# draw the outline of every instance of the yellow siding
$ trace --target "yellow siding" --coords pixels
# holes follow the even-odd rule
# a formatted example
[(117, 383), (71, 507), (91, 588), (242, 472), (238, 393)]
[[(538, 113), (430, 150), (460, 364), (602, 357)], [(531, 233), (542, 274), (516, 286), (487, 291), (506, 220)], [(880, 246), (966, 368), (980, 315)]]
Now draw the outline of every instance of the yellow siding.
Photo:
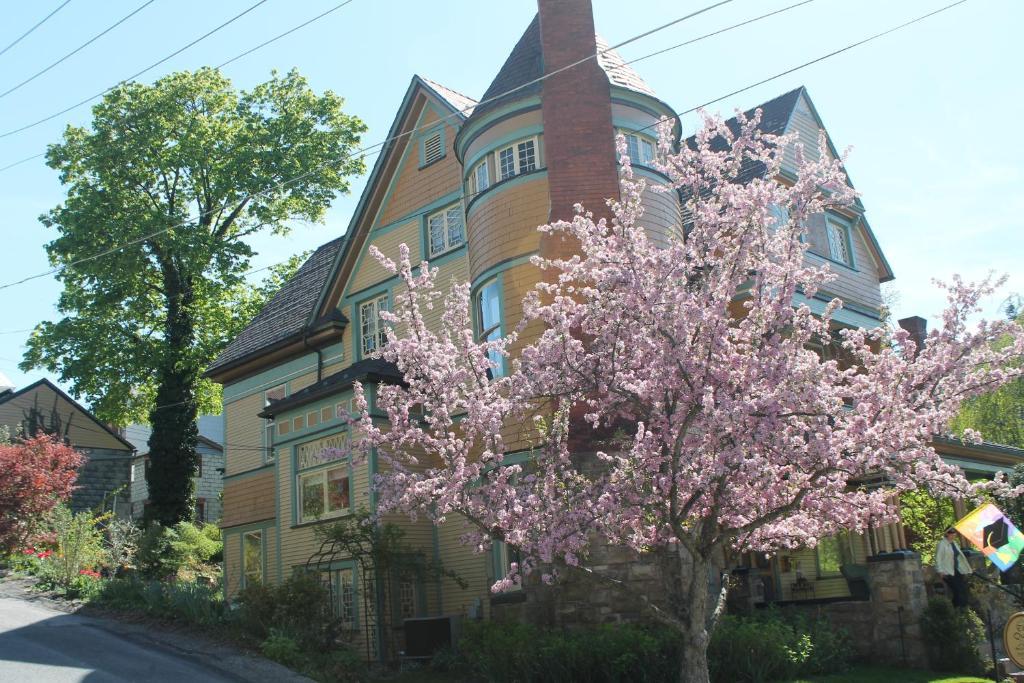
[(225, 482), (223, 492), (223, 513), (221, 525), (225, 528), (271, 519), (275, 516), (274, 503), (274, 489), (275, 485), (273, 468), (256, 474)]
[(116, 438), (74, 404), (65, 399), (44, 384), (0, 404), (0, 426), (7, 426), (12, 437), (19, 435), (27, 412), (36, 408), (48, 422), (52, 414), (57, 414), (63, 426), (68, 427), (67, 433), (71, 444), (77, 447), (110, 449), (124, 451), (127, 456), (132, 449)]
[(224, 566), (225, 596), (231, 597), (237, 594), (241, 586), (241, 576), (242, 572), (241, 563), (241, 535), (237, 533), (229, 533), (224, 535)]
[(535, 253), (540, 246), (540, 234), (536, 228), (547, 222), (549, 212), (548, 185), (546, 176), (539, 176), (506, 188), (499, 187), (482, 196), (471, 206), (468, 219), (470, 274), (473, 281), (489, 268), (509, 259)]
[[(440, 197), (459, 189), (461, 182), (461, 167), (455, 158), (453, 143), (457, 130), (446, 124), (444, 138), (446, 157), (428, 166), (420, 168), (419, 136), (413, 137), (406, 149), (403, 163), (400, 174), (393, 182), (391, 196), (381, 210), (375, 225), (379, 226), (388, 225), (416, 211)], [(433, 110), (427, 109), (419, 123), (420, 129), (439, 120), (438, 116)]]
[[(782, 592), (780, 600), (795, 600), (850, 597), (848, 585), (844, 576), (818, 577), (817, 572), (816, 550), (807, 548), (780, 554), (779, 563), (780, 568), (779, 575)], [(868, 555), (864, 536), (850, 534), (847, 540), (847, 549), (854, 564), (864, 564)], [(813, 594), (805, 592), (794, 593), (792, 588), (797, 578), (797, 562), (803, 576), (812, 582), (814, 586)], [(788, 558), (789, 571), (785, 572), (781, 571), (781, 566), (785, 563), (783, 558)]]
[(463, 521), (458, 516), (453, 516), (438, 528), (438, 540), (441, 560), (445, 568), (454, 572), (468, 584), (464, 590), (451, 579), (445, 579), (442, 584), (443, 603), (441, 613), (449, 615), (458, 614), (468, 618), (471, 609), (478, 605), (485, 610), (489, 609), (489, 589), (493, 581), (488, 568), (489, 553), (477, 553), (460, 542), (460, 538), (467, 530)]
[(225, 404), (225, 414), (226, 426), (225, 435), (226, 475), (231, 475), (257, 468), (264, 464), (263, 439), (263, 420), (256, 415), (263, 410), (263, 392), (261, 391)]
[(419, 262), (421, 258), (420, 243), (420, 219), (416, 218), (401, 226), (390, 230), (379, 236), (371, 238), (367, 246), (357, 270), (354, 274), (348, 287), (349, 292), (358, 292), (380, 282), (387, 280), (392, 276), (369, 252), (369, 246), (375, 246), (384, 254), (397, 263), (399, 256), (399, 245), (403, 243), (408, 244), (410, 251), (410, 259), (414, 264)]

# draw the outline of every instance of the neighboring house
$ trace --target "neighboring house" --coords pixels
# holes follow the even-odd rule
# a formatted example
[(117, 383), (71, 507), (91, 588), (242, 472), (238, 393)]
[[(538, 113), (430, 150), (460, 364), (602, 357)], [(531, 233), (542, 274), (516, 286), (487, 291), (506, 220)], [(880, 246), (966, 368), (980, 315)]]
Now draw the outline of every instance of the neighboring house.
[[(199, 463), (194, 481), (195, 522), (219, 522), (222, 513), (221, 496), (223, 488), (224, 461), (223, 436), (223, 421), (221, 416), (204, 415), (198, 418), (197, 425), (199, 432), (197, 451)], [(134, 444), (138, 453), (132, 460), (130, 498), (131, 518), (142, 521), (149, 499), (147, 473), (149, 464), (148, 445), (151, 429), (148, 425), (132, 424), (124, 429), (125, 437)]]
[[(406, 539), (425, 556), (438, 559), (467, 583), (464, 589), (448, 579), (434, 585), (420, 576), (400, 578), (391, 591), (381, 589), (381, 577), (367, 576), (352, 556), (320, 556), (316, 527), (375, 506), (369, 484), (378, 469), (375, 456), (362, 463), (323, 459), (323, 450), (345, 442), (354, 381), (366, 387), (372, 413), (377, 385), (400, 380), (394, 366), (369, 356), (385, 341), (380, 312), (389, 308), (402, 285), (367, 253), (372, 245), (394, 260), (400, 243), (408, 243), (414, 263), (427, 258), (440, 272), (439, 282), (470, 281), (478, 334), (505, 333), (517, 328), (523, 296), (542, 276), (529, 257), (565, 253), (569, 245), (537, 232), (537, 225), (570, 217), (576, 201), (594, 210), (618, 194), (618, 170), (614, 142), (616, 131), (625, 134), (635, 173), (658, 182), (665, 178), (649, 166), (655, 143), (647, 127), (674, 113), (615, 52), (609, 52), (539, 83), (537, 79), (596, 51), (590, 0), (539, 0), (540, 12), (517, 43), (479, 103), (428, 79), (414, 76), (345, 234), (321, 246), (206, 371), (223, 386), (226, 457), (224, 488), (225, 590), (229, 598), (250, 582), (279, 581), (304, 567), (318, 571), (332, 590), (332, 600), (374, 658), (393, 651), (404, 619), (444, 615), (481, 618), (525, 600), (523, 593), (492, 596), (488, 586), (509, 567), (509, 553), (497, 542), (491, 554), (478, 554), (458, 542), (464, 527), (455, 519), (438, 526), (397, 516), (386, 517), (406, 530)], [(848, 210), (821, 216), (810, 228), (808, 260), (830, 263), (840, 277), (812, 299), (798, 298), (820, 312), (834, 295), (846, 303), (835, 315), (837, 324), (873, 327), (881, 322), (880, 284), (894, 277), (858, 202)], [(735, 558), (767, 575), (759, 585), (778, 588), (760, 600), (850, 598), (847, 582), (833, 570), (836, 543), (827, 542), (834, 554), (817, 560), (822, 551), (791, 555), (792, 559)], [(761, 105), (765, 133), (796, 133), (811, 154), (836, 152), (818, 149), (818, 133), (825, 128), (805, 88), (798, 88)], [(682, 209), (678, 195), (648, 191), (644, 198), (644, 223), (655, 237), (678, 237)], [(905, 544), (898, 528), (888, 528), (848, 539), (850, 563)], [(602, 621), (618, 607), (598, 604), (596, 592), (569, 605), (580, 614), (592, 609)], [(513, 355), (538, 332), (528, 327), (512, 350)], [(984, 471), (986, 454), (974, 450), (967, 458)], [(522, 436), (510, 434), (505, 443), (526, 445)], [(788, 157), (782, 175), (793, 173), (795, 159)]]
[(42, 432), (59, 436), (86, 456), (86, 460), (80, 471), (70, 503), (72, 509), (77, 512), (100, 508), (113, 511), (119, 516), (127, 517), (129, 513), (129, 486), (133, 445), (100, 421), (89, 411), (48, 380), (42, 379), (19, 390), (7, 383), (0, 387), (0, 425), (7, 427), (11, 437), (29, 436)]

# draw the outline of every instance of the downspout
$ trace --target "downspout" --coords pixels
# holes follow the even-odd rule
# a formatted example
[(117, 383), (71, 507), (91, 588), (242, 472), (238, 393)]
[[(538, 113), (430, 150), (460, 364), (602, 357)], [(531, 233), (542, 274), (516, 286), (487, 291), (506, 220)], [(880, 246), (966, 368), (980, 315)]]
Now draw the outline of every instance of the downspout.
[(318, 382), (322, 380), (323, 365), (323, 358), (322, 349), (318, 348), (314, 348), (310, 346), (308, 340), (309, 328), (307, 327), (303, 335), (303, 346), (308, 350), (312, 350), (317, 355), (316, 372), (316, 381)]

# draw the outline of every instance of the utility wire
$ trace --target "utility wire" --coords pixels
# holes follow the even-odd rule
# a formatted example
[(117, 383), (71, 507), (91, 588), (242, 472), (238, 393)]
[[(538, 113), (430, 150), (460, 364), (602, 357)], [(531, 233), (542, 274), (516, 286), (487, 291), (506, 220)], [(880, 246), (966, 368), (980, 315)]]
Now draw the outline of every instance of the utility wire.
[(64, 0), (64, 2), (12, 42), (1, 50), (0, 51), (0, 56), (1, 56), (33, 32), (67, 5), (72, 0)]
[(804, 0), (802, 1), (779, 9), (723, 28), (666, 48), (656, 51), (635, 59), (625, 62), (627, 64), (633, 64), (647, 59), (703, 40), (782, 13), (801, 6), (809, 4), (816, 0)]
[[(220, 69), (246, 56), (319, 20), (354, 1), (355, 0), (345, 0), (345, 1), (310, 19), (282, 33), (219, 64), (215, 68)], [(25, 158), (2, 167), (0, 167), (0, 173), (32, 160), (39, 158), (44, 157), (46, 153), (39, 153)]]
[[(733, 96), (739, 94), (835, 56), (905, 28), (965, 3), (969, 0), (959, 0), (957, 1), (888, 29), (796, 66), (761, 80), (705, 102), (699, 105), (678, 113), (673, 118), (680, 121), (683, 115), (695, 112)], [(654, 123), (634, 132), (639, 132), (655, 127), (659, 123)]]
[(10, 169), (27, 162), (45, 156), (45, 153), (40, 153), (22, 159), (2, 167), (0, 167), (0, 172), (2, 172)]
[[(125, 83), (134, 79), (164, 63), (214, 34), (257, 8), (269, 0), (260, 0), (238, 14), (177, 50), (98, 93), (82, 100), (62, 110), (23, 126), (0, 134), (0, 138), (5, 138), (32, 128), (49, 121), (103, 96), (107, 93)], [(156, 0), (149, 0), (147, 4)]]
[(354, 0), (345, 0), (324, 12), (265, 41), (217, 65), (215, 68), (220, 69), (260, 49), (305, 27), (350, 4)]
[[(287, 180), (282, 181), (264, 190), (251, 194), (250, 198), (263, 195), (294, 183), (316, 173), (329, 164), (339, 163), (358, 154), (363, 158), (370, 152), (400, 139), (409, 137), (424, 128), (436, 126), (438, 121), (443, 121), (459, 116), (472, 109), (499, 99), (579, 65), (625, 45), (725, 4), (734, 0), (723, 0), (652, 29), (537, 78), (469, 106), (459, 109), (430, 123), (418, 126), (369, 146), (344, 154), (340, 157), (319, 164), (311, 170)], [(193, 218), (161, 229), (90, 256), (77, 259), (45, 272), (0, 285), (1, 290), (54, 274), (74, 265), (97, 259), (138, 243), (146, 241), (176, 228), (186, 226), (192, 221), (213, 213), (220, 209), (211, 209)], [(266, 0), (262, 0), (249, 9), (251, 10)]]
[(3, 98), (46, 73), (108, 33), (144, 9), (157, 0), (147, 0), (143, 4), (82, 44), (41, 70), (0, 94), (0, 98)]

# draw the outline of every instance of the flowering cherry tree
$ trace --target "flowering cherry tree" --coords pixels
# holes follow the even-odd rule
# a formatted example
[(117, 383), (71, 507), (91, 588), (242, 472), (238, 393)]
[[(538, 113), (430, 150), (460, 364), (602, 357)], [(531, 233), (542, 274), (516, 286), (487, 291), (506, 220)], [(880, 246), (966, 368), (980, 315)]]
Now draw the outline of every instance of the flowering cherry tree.
[(41, 434), (34, 437), (11, 443), (0, 443), (0, 552), (10, 552), (25, 541), (52, 508), (58, 503), (70, 497), (83, 458), (81, 454), (55, 437)]
[[(377, 483), (381, 509), (429, 515), (437, 524), (453, 516), (469, 521), (465, 540), (483, 549), (496, 539), (517, 548), (522, 559), (492, 589), (502, 591), (537, 571), (545, 582), (557, 580), (560, 568), (585, 566), (594, 544), (613, 544), (670, 558), (678, 578), (664, 603), (639, 596), (658, 619), (679, 631), (683, 642), (683, 681), (708, 681), (706, 646), (725, 597), (724, 552), (815, 546), (823, 536), (895, 519), (894, 492), (924, 487), (940, 495), (970, 496), (975, 492), (958, 469), (944, 464), (928, 442), (946, 429), (964, 399), (991, 389), (1021, 373), (1008, 362), (1024, 353), (1022, 328), (1002, 322), (969, 324), (992, 285), (952, 281), (942, 324), (919, 349), (906, 332), (883, 326), (870, 330), (842, 327), (832, 318), (843, 302), (835, 299), (816, 315), (805, 303), (837, 276), (806, 257), (805, 225), (816, 214), (849, 206), (855, 197), (837, 158), (807, 154), (795, 140), (760, 133), (757, 115), (733, 125), (709, 117), (692, 143), (675, 150), (663, 123), (656, 167), (671, 180), (652, 191), (681, 192), (686, 202), (678, 240), (653, 240), (644, 225), (641, 197), (647, 181), (633, 177), (621, 138), (621, 201), (609, 201), (610, 220), (597, 220), (580, 206), (573, 221), (540, 226), (540, 231), (578, 241), (578, 255), (566, 260), (533, 259), (548, 275), (527, 297), (519, 330), (499, 340), (478, 341), (471, 324), (469, 285), (456, 283), (445, 295), (428, 264), (413, 265), (403, 245), (398, 264), (376, 254), (407, 286), (388, 318), (394, 328), (379, 356), (398, 364), (406, 383), (381, 387), (376, 400), (388, 423), (371, 424), (365, 400), (358, 448), (375, 447), (386, 466)], [(793, 144), (801, 173), (792, 183), (779, 181), (783, 149)], [(526, 325), (540, 323), (543, 331), (512, 358), (510, 349)], [(443, 305), (441, 326), (427, 326), (425, 311)], [(505, 355), (508, 374), (490, 372)], [(523, 424), (531, 426), (529, 447), (522, 447)], [(1013, 341), (998, 348), (991, 343), (1005, 334)]]

